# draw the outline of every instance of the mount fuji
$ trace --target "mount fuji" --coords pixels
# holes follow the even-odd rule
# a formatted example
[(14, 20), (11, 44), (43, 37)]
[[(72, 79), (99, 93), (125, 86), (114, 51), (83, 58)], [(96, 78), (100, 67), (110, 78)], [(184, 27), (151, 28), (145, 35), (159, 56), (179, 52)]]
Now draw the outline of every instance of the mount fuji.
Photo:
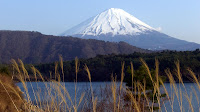
[(134, 46), (146, 49), (153, 50), (166, 50), (164, 49), (173, 50), (182, 50), (180, 51), (189, 50), (194, 50), (198, 48), (200, 48), (200, 45), (196, 43), (186, 41), (174, 38), (167, 35), (158, 31), (154, 28), (148, 25), (121, 9), (116, 8), (113, 8), (106, 10), (96, 16), (89, 19), (70, 29), (61, 34), (61, 36), (70, 36), (77, 37), (85, 39), (94, 39), (107, 41), (116, 42), (124, 41)]

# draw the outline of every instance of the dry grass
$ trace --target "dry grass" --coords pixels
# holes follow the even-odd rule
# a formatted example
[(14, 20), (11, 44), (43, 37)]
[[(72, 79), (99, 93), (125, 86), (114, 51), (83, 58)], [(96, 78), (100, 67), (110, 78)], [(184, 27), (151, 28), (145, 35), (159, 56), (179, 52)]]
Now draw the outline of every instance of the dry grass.
[[(12, 79), (3, 75), (0, 75), (0, 111), (3, 112), (5, 111), (12, 112), (30, 111), (35, 112), (79, 112), (77, 111), (86, 112), (145, 112), (151, 112), (155, 111), (156, 106), (158, 111), (169, 111), (175, 112), (177, 111), (184, 112), (185, 110), (183, 106), (183, 97), (185, 97), (189, 105), (189, 111), (194, 112), (194, 107), (192, 104), (192, 99), (194, 99), (191, 94), (188, 94), (185, 87), (182, 79), (182, 75), (180, 71), (180, 67), (179, 62), (175, 62), (176, 66), (175, 70), (177, 74), (172, 74), (168, 68), (165, 72), (168, 77), (170, 84), (171, 92), (168, 92), (164, 84), (159, 75), (159, 63), (157, 59), (155, 61), (155, 79), (153, 78), (148, 66), (146, 62), (141, 58), (141, 63), (145, 66), (147, 73), (154, 86), (153, 91), (149, 91), (153, 94), (153, 100), (148, 95), (149, 90), (146, 90), (146, 82), (144, 78), (144, 83), (138, 82), (133, 82), (134, 72), (132, 61), (130, 64), (131, 66), (132, 86), (130, 90), (123, 85), (124, 75), (125, 77), (124, 68), (125, 64), (122, 62), (121, 77), (121, 81), (119, 82), (116, 81), (116, 76), (112, 77), (111, 85), (108, 85), (104, 88), (99, 89), (101, 95), (96, 95), (92, 85), (92, 81), (90, 71), (86, 64), (85, 69), (88, 75), (90, 86), (88, 90), (78, 95), (78, 91), (77, 80), (79, 69), (79, 62), (77, 58), (75, 60), (75, 75), (76, 79), (74, 81), (75, 88), (74, 91), (74, 96), (72, 97), (67, 89), (67, 85), (63, 84), (64, 80), (63, 64), (62, 57), (60, 57), (60, 63), (55, 63), (55, 70), (54, 74), (50, 74), (50, 77), (55, 74), (55, 79), (48, 80), (51, 82), (47, 84), (41, 74), (37, 69), (32, 66), (33, 75), (34, 75), (37, 86), (37, 90), (34, 89), (32, 83), (30, 82), (31, 87), (33, 92), (35, 102), (32, 101), (29, 92), (26, 81), (31, 81), (29, 75), (24, 66), (21, 60), (18, 60), (19, 64), (14, 60), (12, 60), (13, 66), (15, 69), (15, 73), (21, 82), (24, 88), (24, 95), (25, 99), (23, 99), (22, 94), (18, 88), (12, 83)], [(195, 74), (188, 67), (188, 71), (190, 75), (190, 78), (194, 80), (198, 87), (198, 91), (192, 88), (192, 93), (194, 93), (197, 100), (198, 100), (197, 92), (200, 91), (200, 86), (199, 81)], [(45, 85), (46, 91), (45, 93), (41, 93), (41, 89), (38, 85), (38, 77), (40, 77)], [(174, 99), (176, 98), (179, 106), (179, 110), (174, 110)], [(180, 83), (176, 84), (174, 79), (174, 75), (178, 78), (179, 82)], [(170, 110), (165, 104), (166, 99), (170, 106)], [(166, 97), (162, 97), (162, 93), (166, 93)], [(58, 72), (58, 67), (61, 67), (61, 72)], [(179, 87), (183, 85), (183, 90)], [(199, 106), (197, 111), (200, 111), (200, 107)], [(160, 87), (160, 86), (162, 86), (162, 91)], [(161, 110), (161, 107), (165, 109)]]
[(0, 112), (18, 112), (22, 111), (23, 106), (24, 102), (24, 100), (22, 98), (22, 93), (19, 88), (15, 86), (12, 82), (12, 81), (11, 77), (5, 76), (7, 75), (0, 74)]

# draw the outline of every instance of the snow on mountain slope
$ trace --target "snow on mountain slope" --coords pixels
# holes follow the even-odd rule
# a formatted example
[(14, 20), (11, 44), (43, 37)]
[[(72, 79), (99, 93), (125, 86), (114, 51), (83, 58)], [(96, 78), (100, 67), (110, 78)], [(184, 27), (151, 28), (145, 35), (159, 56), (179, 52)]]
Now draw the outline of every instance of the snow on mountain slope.
[(83, 35), (81, 36), (88, 35), (95, 36), (103, 34), (111, 34), (112, 36), (119, 35), (137, 35), (143, 33), (147, 32), (145, 31), (149, 31), (156, 30), (138, 19), (121, 9), (113, 8), (111, 8), (101, 13), (94, 17), (89, 19), (82, 23), (63, 33), (62, 36), (75, 35)]
[(123, 41), (131, 45), (142, 48), (152, 50), (163, 50), (167, 49), (172, 50), (195, 50), (196, 48), (200, 48), (200, 45), (195, 43), (189, 42), (171, 37), (165, 34), (160, 32), (131, 15), (124, 11), (125, 10), (115, 8), (111, 8), (101, 13), (96, 16), (91, 18), (72, 28), (60, 35), (63, 36), (72, 36), (87, 39), (94, 39), (113, 42), (118, 42)]

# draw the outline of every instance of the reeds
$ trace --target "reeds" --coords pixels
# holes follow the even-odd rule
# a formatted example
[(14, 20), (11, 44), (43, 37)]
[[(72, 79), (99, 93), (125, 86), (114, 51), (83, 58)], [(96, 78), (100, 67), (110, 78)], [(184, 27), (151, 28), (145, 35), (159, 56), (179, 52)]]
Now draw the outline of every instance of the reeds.
[[(23, 111), (42, 112), (68, 112), (89, 111), (97, 112), (101, 111), (122, 112), (152, 112), (156, 110), (160, 112), (163, 111), (167, 111), (174, 112), (178, 111), (182, 112), (186, 111), (183, 105), (183, 96), (187, 100), (189, 107), (187, 111), (195, 112), (196, 111), (200, 111), (200, 107), (194, 109), (193, 103), (194, 97), (191, 97), (193, 93), (199, 105), (199, 98), (197, 94), (200, 90), (200, 85), (198, 79), (192, 70), (188, 68), (188, 70), (191, 79), (193, 79), (199, 89), (192, 88), (191, 94), (188, 94), (187, 89), (184, 84), (181, 73), (179, 61), (174, 62), (176, 66), (175, 70), (175, 74), (172, 74), (171, 70), (167, 69), (165, 71), (170, 83), (170, 91), (167, 90), (166, 86), (161, 78), (159, 74), (159, 63), (157, 59), (155, 59), (155, 78), (152, 74), (146, 62), (142, 58), (141, 61), (142, 65), (144, 66), (147, 74), (151, 81), (153, 85), (153, 90), (146, 90), (146, 79), (143, 79), (143, 82), (134, 81), (134, 71), (133, 62), (130, 63), (131, 69), (131, 79), (132, 83), (130, 88), (127, 88), (124, 84), (124, 78), (125, 74), (124, 72), (125, 64), (123, 61), (121, 72), (121, 81), (117, 83), (116, 76), (112, 76), (111, 86), (110, 84), (105, 88), (101, 88), (101, 96), (95, 95), (94, 89), (92, 85), (92, 76), (89, 69), (87, 65), (84, 66), (85, 70), (87, 73), (90, 85), (88, 91), (81, 91), (80, 95), (78, 94), (79, 90), (77, 84), (79, 68), (79, 63), (78, 58), (75, 58), (75, 66), (74, 95), (70, 94), (68, 90), (67, 91), (68, 85), (64, 84), (65, 77), (62, 57), (60, 55), (60, 63), (55, 63), (55, 71), (50, 73), (50, 77), (56, 76), (53, 78), (49, 79), (47, 83), (40, 72), (33, 66), (31, 68), (34, 76), (37, 89), (34, 88), (32, 83), (30, 79), (30, 74), (26, 70), (24, 65), (20, 59), (19, 64), (14, 60), (12, 60), (13, 67), (16, 68), (14, 72), (19, 79), (24, 89), (24, 93), (25, 99), (23, 99), (17, 91), (11, 86), (5, 83), (0, 80), (0, 84), (6, 92), (13, 104), (17, 112), (21, 111), (20, 110), (10, 95), (10, 91), (11, 92), (15, 93), (20, 99), (23, 103)], [(45, 86), (45, 92), (42, 92), (39, 86), (38, 77), (40, 78)], [(31, 99), (29, 88), (28, 90), (27, 80), (31, 87), (33, 94)], [(175, 99), (177, 99), (179, 108), (174, 107)], [(175, 75), (178, 79), (179, 84), (175, 82), (174, 77)], [(170, 106), (165, 106), (166, 102), (168, 102)], [(151, 92), (152, 97), (148, 96)], [(59, 66), (62, 69), (59, 72)], [(161, 96), (165, 93), (165, 97)], [(90, 97), (86, 97), (87, 94)], [(180, 88), (183, 87), (183, 89)]]

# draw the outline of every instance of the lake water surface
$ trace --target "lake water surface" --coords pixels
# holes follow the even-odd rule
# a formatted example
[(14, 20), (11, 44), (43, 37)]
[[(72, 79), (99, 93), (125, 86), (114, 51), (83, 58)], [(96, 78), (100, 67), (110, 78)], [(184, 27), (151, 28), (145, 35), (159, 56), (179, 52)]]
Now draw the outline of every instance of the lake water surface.
[[(191, 104), (194, 110), (194, 112), (200, 112), (199, 107), (200, 95), (200, 91), (196, 84), (194, 83), (185, 83), (184, 86), (180, 84), (177, 83), (176, 86), (177, 89), (175, 89), (168, 83), (165, 83), (166, 90), (168, 91), (170, 99), (163, 102), (161, 111), (162, 110), (164, 112), (166, 111), (171, 112), (173, 107), (174, 112), (181, 112), (181, 108), (183, 112), (186, 112), (191, 111), (190, 104), (188, 100), (191, 100)], [(33, 102), (35, 98), (33, 90), (35, 91), (39, 91), (41, 99), (45, 96), (44, 100), (47, 96), (47, 88), (53, 87), (54, 85), (54, 84), (47, 82), (46, 83), (42, 82), (31, 82), (33, 83), (28, 82), (27, 85), (28, 91), (31, 99)], [(105, 87), (110, 86), (111, 82), (92, 82), (92, 87), (96, 96), (98, 96), (102, 95), (104, 89), (102, 88), (107, 88)], [(86, 96), (91, 93), (87, 93), (90, 88), (90, 83), (88, 82), (78, 82), (77, 85), (77, 91), (78, 89), (77, 96), (80, 97), (81, 95), (81, 93), (86, 92)], [(66, 82), (61, 84), (65, 86), (71, 97), (72, 98), (74, 98), (75, 85), (74, 82)], [(23, 92), (24, 90), (22, 83), (17, 83), (17, 84)], [(161, 89), (164, 93), (164, 90), (161, 86)], [(53, 91), (57, 91), (54, 89), (50, 90)], [(118, 87), (120, 83), (117, 83)], [(32, 87), (31, 85), (32, 83)]]

